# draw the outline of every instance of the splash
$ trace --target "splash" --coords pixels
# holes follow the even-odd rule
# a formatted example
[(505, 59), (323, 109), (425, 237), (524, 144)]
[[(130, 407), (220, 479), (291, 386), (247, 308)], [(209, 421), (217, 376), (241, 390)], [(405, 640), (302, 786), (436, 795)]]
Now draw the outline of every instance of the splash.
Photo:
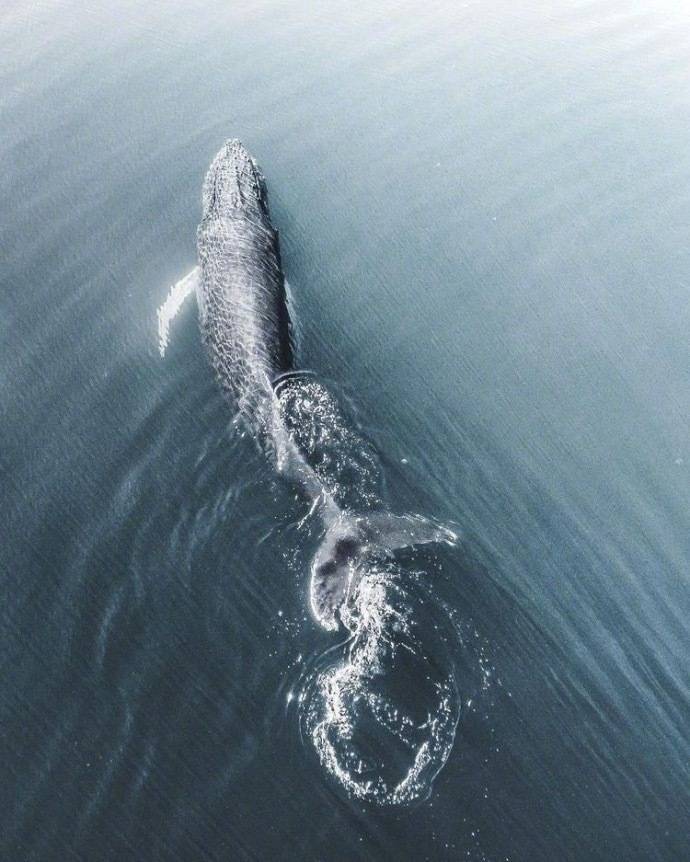
[(292, 377), (279, 384), (276, 402), (279, 424), (291, 438), (327, 493), (342, 507), (353, 509), (367, 509), (380, 505), (380, 462), (374, 449), (356, 430), (352, 418), (346, 416), (339, 402), (325, 385), (313, 377)]

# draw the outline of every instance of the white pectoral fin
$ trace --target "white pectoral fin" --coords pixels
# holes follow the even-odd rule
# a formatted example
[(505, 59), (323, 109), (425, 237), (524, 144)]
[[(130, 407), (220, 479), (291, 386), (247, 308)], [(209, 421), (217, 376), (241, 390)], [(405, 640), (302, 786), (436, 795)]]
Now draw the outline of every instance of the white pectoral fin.
[(185, 300), (191, 293), (196, 291), (199, 279), (199, 267), (196, 267), (182, 279), (170, 287), (168, 294), (164, 302), (157, 310), (159, 346), (159, 354), (163, 357), (169, 342), (169, 336), (170, 324), (182, 306)]

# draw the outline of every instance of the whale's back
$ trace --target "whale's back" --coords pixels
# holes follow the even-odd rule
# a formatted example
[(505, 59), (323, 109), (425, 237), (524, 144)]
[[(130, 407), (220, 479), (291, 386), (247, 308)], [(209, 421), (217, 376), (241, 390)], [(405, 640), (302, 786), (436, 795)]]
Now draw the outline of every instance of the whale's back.
[(222, 388), (243, 404), (259, 390), (265, 390), (277, 376), (292, 366), (292, 352), (284, 280), (280, 264), (277, 235), (271, 229), (239, 218), (218, 220), (200, 225), (198, 237), (199, 250), (202, 338)]
[(264, 180), (256, 164), (239, 141), (229, 141), (215, 158), (204, 184), (204, 218), (199, 226), (197, 238), (200, 269), (199, 294), (200, 322), (203, 340), (221, 386), (236, 400), (243, 412), (253, 414), (270, 393), (274, 379), (292, 367), (292, 353), (284, 277), (281, 266), (278, 236), (271, 223)]

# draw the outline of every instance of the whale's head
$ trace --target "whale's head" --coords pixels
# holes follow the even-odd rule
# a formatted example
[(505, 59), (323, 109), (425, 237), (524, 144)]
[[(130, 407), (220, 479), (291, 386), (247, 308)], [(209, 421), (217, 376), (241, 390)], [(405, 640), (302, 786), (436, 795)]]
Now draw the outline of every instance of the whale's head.
[(231, 139), (226, 142), (214, 159), (205, 178), (202, 195), (203, 218), (232, 218), (244, 214), (267, 217), (268, 210), (264, 179), (258, 166), (242, 143), (237, 139)]

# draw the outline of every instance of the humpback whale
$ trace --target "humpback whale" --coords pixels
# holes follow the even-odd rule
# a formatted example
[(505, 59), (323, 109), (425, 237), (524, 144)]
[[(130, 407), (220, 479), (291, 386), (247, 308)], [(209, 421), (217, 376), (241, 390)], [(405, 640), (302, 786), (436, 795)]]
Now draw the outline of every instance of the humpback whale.
[(167, 348), (170, 323), (188, 295), (196, 295), (202, 341), (219, 385), (245, 425), (252, 431), (280, 473), (302, 490), (323, 522), (323, 539), (312, 561), (310, 575), (310, 605), (315, 618), (325, 629), (338, 629), (342, 610), (371, 556), (385, 556), (402, 547), (431, 542), (456, 543), (457, 535), (450, 529), (428, 518), (410, 514), (397, 515), (387, 511), (352, 512), (341, 506), (325, 486), (282, 419), (278, 403), (284, 388), (295, 384), (303, 374), (295, 363), (278, 234), (271, 221), (265, 179), (257, 164), (239, 140), (228, 140), (211, 163), (203, 184), (202, 217), (197, 233), (198, 266), (172, 288), (158, 312), (159, 348), (162, 356)]

